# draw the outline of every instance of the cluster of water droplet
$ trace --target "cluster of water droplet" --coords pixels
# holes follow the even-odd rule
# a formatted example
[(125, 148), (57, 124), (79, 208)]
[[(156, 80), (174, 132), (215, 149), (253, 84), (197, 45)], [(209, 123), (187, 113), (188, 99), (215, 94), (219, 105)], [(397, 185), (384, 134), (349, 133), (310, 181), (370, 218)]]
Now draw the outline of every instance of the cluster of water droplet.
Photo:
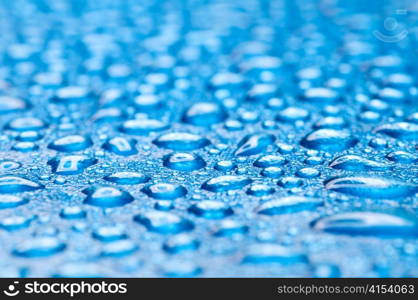
[[(0, 6), (0, 196), (0, 276), (164, 276), (171, 277), (208, 276), (418, 276), (418, 222), (417, 213), (418, 171), (417, 38), (413, 33), (397, 44), (385, 43), (371, 37), (372, 29), (379, 26), (380, 4), (366, 6), (360, 1), (343, 1), (337, 5), (332, 1), (127, 1), (99, 1), (30, 0), (3, 2)], [(394, 9), (395, 1), (388, 1), (387, 10)]]

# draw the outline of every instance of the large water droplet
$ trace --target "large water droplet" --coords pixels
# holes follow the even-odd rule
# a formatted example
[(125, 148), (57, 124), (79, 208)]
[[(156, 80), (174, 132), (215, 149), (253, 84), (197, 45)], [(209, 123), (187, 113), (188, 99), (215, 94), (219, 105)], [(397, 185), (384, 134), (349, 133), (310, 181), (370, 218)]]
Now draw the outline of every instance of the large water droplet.
[(202, 201), (192, 205), (189, 209), (189, 211), (197, 216), (202, 217), (206, 219), (222, 219), (228, 216), (233, 214), (233, 210), (225, 203), (220, 201), (209, 200), (205, 200), (203, 201)]
[(293, 213), (310, 210), (314, 210), (319, 206), (323, 205), (323, 201), (319, 199), (300, 196), (287, 196), (262, 203), (257, 209), (258, 214), (271, 215), (275, 215)]
[(136, 146), (137, 142), (135, 140), (131, 139), (127, 139), (123, 137), (116, 137), (109, 139), (103, 146), (103, 148), (118, 155), (125, 156), (133, 155), (137, 153), (139, 153), (138, 152), (135, 146)]
[(146, 227), (149, 231), (158, 233), (163, 234), (175, 234), (187, 231), (190, 231), (194, 229), (194, 224), (190, 221), (179, 216), (168, 212), (154, 211), (144, 213), (140, 214), (134, 216), (134, 221), (139, 223)]
[(34, 218), (31, 216), (28, 217), (24, 216), (9, 216), (11, 217), (6, 217), (1, 219), (0, 222), (0, 228), (1, 228), (8, 231), (14, 231), (26, 228), (28, 228)]
[(309, 119), (310, 116), (309, 111), (303, 108), (295, 107), (291, 106), (293, 107), (288, 107), (282, 110), (277, 114), (276, 119), (283, 122), (294, 123), (298, 121), (303, 121)]
[(10, 176), (6, 175), (4, 176), (0, 176), (0, 193), (15, 193), (28, 191), (32, 191), (38, 189), (43, 188), (43, 185), (40, 184), (25, 178), (20, 177), (16, 176)]
[(28, 105), (27, 104), (26, 102), (21, 99), (13, 97), (7, 96), (0, 96), (0, 114), (5, 114), (9, 113), (22, 111), (26, 109)]
[(150, 177), (146, 175), (141, 173), (135, 172), (118, 172), (112, 174), (105, 177), (104, 178), (105, 180), (119, 184), (126, 185), (131, 185), (144, 183), (149, 181)]
[(119, 240), (126, 239), (127, 237), (124, 227), (122, 226), (113, 225), (113, 226), (107, 225), (109, 226), (101, 226), (94, 230), (92, 234), (93, 238), (94, 238), (103, 242), (111, 242)]
[(235, 151), (235, 155), (240, 156), (248, 156), (258, 154), (264, 152), (268, 146), (274, 143), (275, 139), (274, 135), (271, 134), (259, 133), (248, 135), (241, 140), (238, 145), (238, 149)]
[(405, 164), (409, 164), (414, 163), (418, 161), (418, 159), (414, 154), (403, 151), (395, 151), (387, 154), (386, 158), (391, 161), (398, 163)]
[(0, 162), (0, 172), (2, 172), (14, 170), (20, 168), (22, 165), (18, 162), (11, 160), (3, 160), (1, 161)]
[(172, 132), (174, 133), (169, 133), (162, 135), (152, 142), (159, 147), (179, 151), (188, 151), (197, 149), (202, 148), (210, 144), (210, 141), (207, 139), (198, 135), (184, 132)]
[(335, 169), (340, 169), (350, 171), (379, 171), (386, 170), (390, 167), (383, 163), (382, 163), (367, 159), (357, 155), (343, 155), (345, 156), (340, 156), (336, 158), (330, 162), (329, 166)]
[(143, 94), (136, 97), (135, 96), (134, 102), (135, 106), (138, 111), (145, 112), (150, 112), (157, 109), (160, 109), (163, 104), (161, 100), (158, 96), (151, 94)]
[(70, 220), (78, 219), (82, 219), (86, 217), (86, 212), (79, 206), (68, 206), (66, 207), (65, 207), (61, 210), (60, 215), (63, 219)]
[(48, 164), (52, 166), (53, 172), (60, 175), (73, 175), (80, 174), (87, 168), (91, 166), (97, 162), (97, 160), (83, 155), (68, 155), (70, 156), (57, 157), (50, 160)]
[(205, 182), (202, 186), (203, 189), (214, 192), (223, 192), (231, 190), (235, 190), (240, 189), (251, 183), (252, 181), (251, 179), (245, 176), (241, 175), (225, 175), (217, 177), (216, 177), (209, 180)]
[(156, 199), (167, 200), (174, 200), (178, 198), (183, 197), (187, 194), (187, 190), (182, 186), (177, 184), (165, 183), (156, 183), (154, 184), (148, 185), (143, 188), (142, 191), (149, 196)]
[(200, 169), (206, 166), (206, 163), (201, 156), (196, 154), (186, 153), (180, 152), (182, 153), (174, 153), (166, 155), (163, 159), (163, 165), (171, 169), (179, 171), (192, 171)]
[(254, 163), (254, 166), (262, 168), (265, 168), (273, 166), (280, 166), (285, 164), (286, 163), (286, 159), (282, 156), (278, 155), (267, 155), (259, 157)]
[(231, 237), (239, 235), (245, 235), (249, 230), (249, 226), (246, 225), (239, 221), (228, 219), (226, 219), (221, 221), (216, 230), (214, 233), (214, 236), (219, 237)]
[(314, 229), (336, 234), (358, 235), (384, 237), (403, 237), (407, 236), (414, 237), (418, 237), (418, 224), (416, 220), (401, 216), (377, 212), (371, 212), (366, 211), (362, 212), (354, 212), (342, 213), (335, 215), (321, 218), (314, 222), (312, 225)]
[(310, 133), (303, 138), (301, 142), (301, 145), (307, 148), (329, 152), (337, 152), (342, 151), (354, 146), (359, 141), (347, 130), (321, 129), (319, 129)]
[(418, 124), (405, 122), (397, 122), (399, 123), (395, 123), (385, 124), (380, 126), (374, 130), (378, 133), (382, 133), (394, 138), (400, 139), (411, 140), (417, 140), (418, 138)]
[(302, 263), (306, 263), (308, 260), (305, 254), (295, 249), (288, 247), (283, 246), (276, 244), (266, 243), (260, 244), (254, 244), (250, 246), (245, 257), (243, 258), (242, 263), (261, 264), (277, 263), (286, 265), (291, 264)]
[(48, 147), (57, 151), (64, 152), (74, 152), (84, 150), (91, 146), (93, 144), (91, 139), (90, 138), (86, 136), (76, 135), (69, 135), (71, 136), (66, 136), (55, 140), (51, 143), (50, 143)]
[(246, 192), (247, 194), (259, 197), (267, 196), (272, 194), (275, 193), (275, 189), (272, 187), (268, 185), (262, 184), (252, 184), (248, 189)]
[(418, 191), (418, 186), (411, 183), (408, 183), (397, 180), (380, 177), (356, 176), (352, 177), (348, 176), (346, 177), (339, 177), (333, 178), (325, 182), (325, 188), (331, 190), (338, 192), (360, 197), (382, 199), (401, 198), (411, 196)]
[(101, 256), (108, 257), (124, 257), (128, 255), (130, 255), (137, 251), (139, 248), (133, 241), (129, 240), (121, 240), (117, 241), (113, 241), (105, 244), (102, 249), (101, 254)]
[(66, 245), (57, 239), (53, 237), (36, 237), (22, 242), (15, 247), (12, 253), (17, 256), (29, 258), (47, 257), (58, 253), (63, 251), (66, 247)]
[(87, 196), (83, 203), (95, 206), (106, 208), (117, 207), (125, 205), (133, 201), (135, 199), (127, 192), (122, 190), (115, 187), (91, 187), (84, 190), (83, 191)]
[(4, 209), (13, 208), (22, 205), (26, 204), (29, 202), (27, 198), (24, 198), (19, 196), (9, 195), (1, 195), (0, 193), (0, 209)]
[(8, 123), (7, 122), (6, 129), (7, 129), (15, 131), (37, 131), (43, 129), (46, 125), (42, 120), (37, 118), (31, 117), (22, 117), (24, 118), (20, 118), (14, 119)]
[(213, 102), (198, 102), (189, 107), (183, 116), (183, 122), (199, 126), (209, 126), (213, 124), (219, 123), (225, 120), (228, 116), (224, 108), (220, 104)]
[(338, 95), (334, 90), (326, 88), (320, 87), (316, 87), (318, 88), (310, 88), (305, 91), (303, 96), (303, 100), (309, 101), (313, 104), (328, 104), (334, 102), (338, 100)]
[(193, 237), (192, 235), (188, 234), (181, 234), (170, 237), (163, 245), (163, 249), (167, 252), (171, 254), (176, 254), (188, 251), (194, 251), (198, 249), (200, 245), (200, 242)]
[(55, 97), (51, 100), (58, 103), (65, 104), (80, 103), (89, 101), (92, 99), (91, 96), (88, 91), (85, 87), (77, 86), (67, 86), (69, 87), (64, 87), (57, 90)]
[(169, 125), (166, 123), (158, 120), (150, 119), (133, 119), (135, 120), (130, 120), (126, 121), (121, 125), (120, 130), (121, 131), (128, 134), (135, 135), (147, 135), (152, 132), (155, 132), (164, 130), (169, 128)]

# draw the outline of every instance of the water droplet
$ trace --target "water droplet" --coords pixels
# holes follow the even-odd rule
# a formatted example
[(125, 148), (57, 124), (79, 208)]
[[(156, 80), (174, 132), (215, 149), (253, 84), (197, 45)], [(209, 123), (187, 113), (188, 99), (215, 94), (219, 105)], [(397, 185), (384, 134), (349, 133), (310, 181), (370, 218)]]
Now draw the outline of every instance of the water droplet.
[(254, 244), (250, 246), (245, 257), (243, 258), (242, 263), (249, 264), (265, 264), (276, 263), (285, 265), (301, 263), (307, 263), (308, 260), (305, 254), (295, 249), (275, 244), (267, 243), (259, 244)]
[(248, 189), (246, 192), (247, 194), (259, 197), (267, 196), (272, 194), (275, 193), (275, 189), (272, 187), (268, 185), (262, 184), (252, 184)]
[(398, 180), (379, 177), (355, 176), (352, 177), (349, 176), (345, 177), (338, 177), (325, 181), (325, 188), (334, 191), (351, 195), (369, 198), (384, 199), (401, 198), (411, 196), (418, 191), (418, 186), (410, 183), (403, 182)]
[(393, 151), (395, 152), (391, 152), (385, 157), (389, 160), (397, 163), (408, 164), (417, 162), (418, 158), (412, 154), (407, 152), (401, 151)]
[(278, 155), (265, 155), (260, 157), (254, 162), (254, 166), (258, 167), (263, 168), (274, 166), (281, 166), (285, 164), (286, 163), (286, 159), (282, 156)]
[(239, 235), (243, 235), (247, 234), (249, 230), (248, 226), (238, 221), (234, 220), (226, 219), (227, 220), (222, 220), (218, 226), (216, 231), (214, 232), (214, 236), (219, 237), (231, 237)]
[(127, 134), (134, 135), (147, 135), (152, 132), (155, 132), (162, 131), (169, 128), (169, 125), (166, 123), (158, 120), (150, 119), (133, 119), (135, 120), (130, 120), (126, 121), (121, 125), (120, 130), (121, 131)]
[(18, 142), (20, 143), (16, 143), (12, 148), (13, 150), (21, 152), (27, 152), (34, 151), (40, 148), (35, 144), (31, 142)]
[(17, 131), (37, 131), (43, 129), (46, 125), (42, 120), (37, 118), (31, 117), (26, 117), (22, 118), (18, 118), (14, 119), (8, 123), (7, 123), (5, 128), (10, 130)]
[(260, 103), (264, 103), (265, 102), (269, 99), (274, 98), (277, 94), (277, 86), (273, 84), (256, 84), (248, 91), (248, 95), (247, 100)]
[(299, 169), (296, 173), (297, 176), (303, 178), (314, 178), (319, 176), (320, 174), (320, 173), (317, 169), (313, 168), (301, 168), (303, 169)]
[(41, 133), (36, 131), (23, 131), (25, 132), (20, 132), (18, 136), (17, 135), (16, 140), (24, 142), (32, 142), (40, 140), (43, 137)]
[(295, 107), (291, 106), (286, 108), (282, 110), (277, 114), (276, 119), (283, 122), (294, 123), (298, 121), (303, 121), (309, 119), (310, 115), (308, 110), (299, 107)]
[(380, 126), (374, 130), (378, 133), (382, 133), (394, 138), (400, 139), (411, 140), (417, 140), (418, 138), (418, 124), (411, 123), (405, 122), (397, 122), (399, 123), (395, 123), (385, 124)]
[(92, 99), (91, 96), (86, 88), (79, 86), (67, 86), (69, 87), (64, 87), (57, 90), (56, 94), (53, 98), (52, 100), (57, 103), (65, 104), (80, 103), (89, 101)]
[(278, 185), (287, 188), (291, 188), (300, 187), (303, 183), (303, 181), (299, 178), (291, 176), (286, 176), (288, 177), (284, 177), (279, 180)]
[(222, 219), (228, 216), (233, 214), (233, 210), (226, 204), (224, 202), (211, 200), (204, 200), (192, 205), (189, 209), (189, 211), (197, 216), (202, 217), (206, 219)]
[(3, 172), (8, 171), (15, 170), (21, 167), (21, 164), (18, 162), (11, 160), (2, 160), (4, 161), (0, 161), (0, 172)]
[(215, 89), (230, 89), (238, 87), (242, 87), (243, 84), (245, 80), (245, 78), (239, 74), (228, 72), (221, 72), (216, 74), (211, 78), (210, 83), (211, 87)]
[(236, 167), (233, 161), (226, 160), (222, 160), (222, 161), (217, 162), (215, 166), (215, 169), (223, 172), (227, 172), (232, 170)]
[(347, 122), (344, 118), (340, 117), (329, 116), (321, 119), (314, 124), (313, 128), (316, 129), (326, 128), (337, 129), (341, 129), (347, 127)]
[(91, 205), (105, 208), (109, 208), (122, 206), (127, 204), (133, 201), (135, 199), (127, 192), (122, 190), (115, 187), (105, 186), (107, 187), (91, 187), (84, 190), (83, 191), (87, 196), (83, 203)]
[(136, 97), (135, 96), (134, 102), (135, 106), (138, 111), (145, 112), (149, 112), (154, 111), (161, 108), (163, 104), (161, 100), (158, 96), (151, 94), (143, 94)]
[(66, 247), (66, 245), (57, 239), (53, 237), (36, 237), (22, 242), (15, 247), (12, 253), (17, 256), (29, 258), (47, 257), (58, 253), (63, 251)]
[(13, 208), (26, 204), (29, 202), (27, 198), (19, 197), (20, 196), (8, 195), (0, 194), (0, 209), (4, 209)]
[(144, 183), (148, 182), (150, 178), (146, 175), (141, 173), (135, 172), (118, 172), (104, 177), (105, 180), (115, 183), (125, 185), (132, 185)]
[(337, 152), (342, 151), (354, 146), (359, 141), (353, 137), (349, 130), (344, 130), (324, 129), (320, 129), (310, 133), (303, 138), (301, 142), (301, 145), (307, 148), (329, 152)]
[(99, 110), (92, 116), (92, 120), (95, 122), (99, 123), (110, 122), (114, 122), (123, 120), (125, 116), (123, 112), (119, 109), (117, 108), (112, 107), (108, 108), (104, 108)]
[(15, 216), (9, 216), (11, 217), (6, 217), (0, 220), (0, 228), (1, 228), (8, 231), (14, 231), (22, 229), (27, 228), (29, 227), (33, 219), (33, 217)]
[(213, 102), (198, 102), (189, 107), (183, 116), (183, 122), (191, 124), (198, 126), (210, 126), (210, 125), (223, 122), (228, 116), (224, 108), (220, 104)]
[(43, 188), (43, 185), (22, 177), (4, 175), (6, 176), (0, 176), (0, 193), (16, 193), (28, 191), (32, 191), (34, 190)]
[(106, 277), (100, 271), (98, 266), (94, 264), (90, 263), (82, 262), (70, 262), (59, 266), (57, 272), (52, 275), (53, 277), (62, 278), (91, 278)]
[(163, 165), (171, 169), (179, 171), (192, 171), (200, 169), (206, 166), (206, 163), (200, 155), (188, 153), (181, 152), (179, 153), (174, 153), (166, 155), (163, 159)]
[(202, 269), (193, 262), (183, 261), (185, 260), (181, 260), (179, 261), (170, 261), (164, 264), (161, 269), (162, 275), (166, 277), (172, 277), (183, 278), (194, 277), (198, 275), (202, 272)]
[(7, 96), (0, 96), (0, 114), (4, 114), (22, 111), (26, 109), (28, 106), (26, 102), (21, 99), (13, 97)]
[(205, 182), (202, 186), (203, 189), (214, 192), (223, 192), (227, 191), (240, 189), (251, 183), (252, 181), (251, 179), (245, 176), (241, 175), (224, 175), (222, 176), (216, 177), (209, 180)]
[(207, 139), (198, 135), (184, 132), (172, 132), (174, 133), (169, 133), (162, 135), (152, 142), (159, 147), (179, 151), (188, 151), (197, 149), (205, 147), (210, 144), (210, 141)]
[(103, 146), (103, 148), (118, 155), (124, 156), (128, 156), (133, 155), (138, 153), (136, 146), (137, 142), (135, 140), (131, 139), (127, 139), (123, 137), (116, 137), (109, 139)]
[(175, 234), (183, 232), (190, 231), (194, 229), (194, 224), (190, 221), (174, 214), (168, 212), (156, 211), (152, 211), (140, 214), (134, 216), (134, 220), (144, 226), (150, 231), (162, 234)]
[(235, 151), (235, 155), (240, 156), (248, 156), (258, 154), (264, 152), (267, 148), (269, 146), (274, 143), (275, 139), (274, 135), (261, 133), (254, 134), (248, 135), (241, 140), (238, 145), (238, 149)]
[(350, 171), (381, 171), (386, 170), (390, 167), (382, 163), (367, 159), (357, 155), (343, 155), (345, 156), (340, 156), (336, 158), (330, 162), (329, 166), (335, 169), (338, 169)]
[(90, 138), (85, 136), (77, 135), (69, 135), (55, 140), (51, 143), (50, 143), (48, 147), (57, 151), (64, 152), (74, 152), (84, 150), (88, 148), (93, 144)]
[(314, 229), (336, 234), (357, 235), (384, 237), (402, 237), (409, 236), (414, 237), (418, 236), (418, 223), (414, 220), (406, 217), (383, 213), (363, 211), (365, 212), (354, 212), (342, 213), (335, 215), (321, 218), (312, 223)]
[(138, 250), (139, 248), (133, 241), (129, 240), (120, 240), (118, 241), (113, 241), (105, 244), (102, 249), (101, 254), (101, 256), (108, 257), (124, 257), (132, 254)]
[(82, 219), (86, 217), (86, 212), (79, 206), (67, 206), (61, 210), (60, 215), (63, 219), (70, 220), (78, 219)]
[(338, 101), (338, 95), (334, 90), (326, 88), (321, 87), (318, 87), (314, 88), (310, 88), (304, 91), (303, 100), (311, 102), (313, 104), (327, 104)]
[(148, 185), (143, 188), (142, 191), (150, 197), (157, 199), (166, 200), (174, 200), (178, 198), (183, 197), (187, 194), (187, 190), (182, 186), (177, 184), (165, 183), (156, 183), (154, 184)]
[(57, 174), (62, 175), (72, 175), (81, 174), (87, 168), (97, 163), (97, 160), (83, 155), (68, 155), (70, 156), (57, 157), (50, 160), (48, 164), (52, 166), (52, 171)]
[(311, 210), (312, 211), (323, 204), (323, 201), (315, 198), (311, 198), (300, 196), (288, 196), (268, 201), (263, 203), (256, 209), (259, 214), (270, 215), (278, 215), (283, 214), (294, 213)]
[(163, 250), (171, 254), (175, 254), (182, 253), (188, 251), (194, 251), (198, 249), (200, 245), (200, 242), (193, 237), (192, 235), (186, 234), (180, 234), (168, 238), (166, 242), (163, 245)]
[(124, 226), (119, 226), (115, 225), (111, 226), (110, 225), (108, 226), (101, 226), (93, 231), (92, 235), (94, 238), (99, 240), (103, 242), (111, 242), (120, 240), (128, 238), (127, 237), (127, 236), (123, 227)]
[(265, 168), (261, 171), (261, 175), (265, 177), (272, 178), (278, 178), (284, 174), (284, 172), (282, 168), (274, 166)]

